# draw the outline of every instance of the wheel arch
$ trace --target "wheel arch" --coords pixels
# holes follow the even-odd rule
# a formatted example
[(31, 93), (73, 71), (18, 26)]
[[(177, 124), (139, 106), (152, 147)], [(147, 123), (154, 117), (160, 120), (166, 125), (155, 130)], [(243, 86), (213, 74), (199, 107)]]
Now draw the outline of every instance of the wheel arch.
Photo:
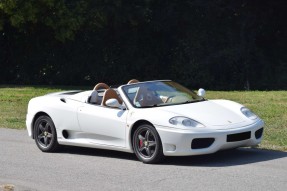
[(41, 112), (37, 112), (33, 118), (32, 123), (31, 131), (32, 135), (32, 138), (35, 139), (34, 132), (34, 125), (37, 119), (42, 116), (47, 116), (51, 118), (46, 112), (40, 111)]

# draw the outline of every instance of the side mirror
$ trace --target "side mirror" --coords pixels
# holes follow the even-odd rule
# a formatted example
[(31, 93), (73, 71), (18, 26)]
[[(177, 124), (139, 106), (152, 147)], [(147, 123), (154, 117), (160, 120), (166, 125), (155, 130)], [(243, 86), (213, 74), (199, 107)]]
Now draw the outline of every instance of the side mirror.
[(206, 93), (204, 89), (202, 88), (201, 87), (198, 91), (197, 95), (203, 97), (204, 97)]
[(109, 107), (117, 108), (124, 109), (126, 108), (120, 104), (117, 99), (113, 98), (110, 98), (112, 99), (108, 99), (106, 102), (106, 105)]

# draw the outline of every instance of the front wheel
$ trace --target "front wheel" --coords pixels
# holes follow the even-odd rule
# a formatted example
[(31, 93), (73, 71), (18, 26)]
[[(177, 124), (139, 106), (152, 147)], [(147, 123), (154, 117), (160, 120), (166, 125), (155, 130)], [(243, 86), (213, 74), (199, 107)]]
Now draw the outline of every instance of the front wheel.
[(150, 163), (148, 164), (161, 162), (164, 158), (161, 140), (156, 130), (153, 126), (146, 124), (139, 126), (136, 130), (133, 136), (133, 145), (134, 151), (138, 159), (144, 163)]
[(51, 118), (47, 116), (40, 116), (36, 121), (34, 125), (34, 130), (35, 140), (36, 144), (41, 151), (46, 152), (51, 152), (56, 151), (59, 147), (59, 145), (57, 141), (57, 135), (56, 131), (55, 126)]

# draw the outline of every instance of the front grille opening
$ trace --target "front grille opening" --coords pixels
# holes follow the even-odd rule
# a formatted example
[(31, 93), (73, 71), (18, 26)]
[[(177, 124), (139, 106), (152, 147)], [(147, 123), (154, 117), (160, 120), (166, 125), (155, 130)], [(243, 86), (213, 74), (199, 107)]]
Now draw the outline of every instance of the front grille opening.
[(227, 135), (227, 142), (234, 142), (239, 141), (246, 140), (251, 138), (251, 132), (249, 131), (247, 132), (246, 132), (234, 134)]
[(255, 133), (256, 140), (257, 139), (258, 139), (262, 137), (263, 133), (263, 128), (258, 129)]
[(193, 139), (191, 144), (191, 148), (194, 149), (200, 149), (207, 148), (211, 146), (215, 140), (214, 138), (195, 138), (197, 139)]

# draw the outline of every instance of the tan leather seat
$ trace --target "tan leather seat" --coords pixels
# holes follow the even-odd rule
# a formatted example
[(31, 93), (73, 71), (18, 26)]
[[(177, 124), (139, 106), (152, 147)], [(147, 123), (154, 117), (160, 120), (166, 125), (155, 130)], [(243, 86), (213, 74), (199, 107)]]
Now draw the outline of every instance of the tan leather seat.
[(105, 89), (109, 89), (110, 88), (107, 84), (103, 83), (98, 83), (94, 88), (94, 90)]
[(122, 104), (122, 101), (119, 97), (116, 91), (112, 89), (107, 89), (104, 93), (101, 105), (103, 106), (107, 106), (106, 103), (107, 100), (113, 98), (117, 99), (120, 104)]
[(136, 79), (132, 79), (126, 84), (130, 84), (137, 83), (140, 82)]
[(98, 83), (94, 88), (90, 96), (89, 97), (87, 102), (93, 104), (98, 104), (98, 106), (101, 102), (101, 97), (99, 97), (98, 92), (99, 89), (109, 89), (109, 86), (107, 84), (103, 83)]

